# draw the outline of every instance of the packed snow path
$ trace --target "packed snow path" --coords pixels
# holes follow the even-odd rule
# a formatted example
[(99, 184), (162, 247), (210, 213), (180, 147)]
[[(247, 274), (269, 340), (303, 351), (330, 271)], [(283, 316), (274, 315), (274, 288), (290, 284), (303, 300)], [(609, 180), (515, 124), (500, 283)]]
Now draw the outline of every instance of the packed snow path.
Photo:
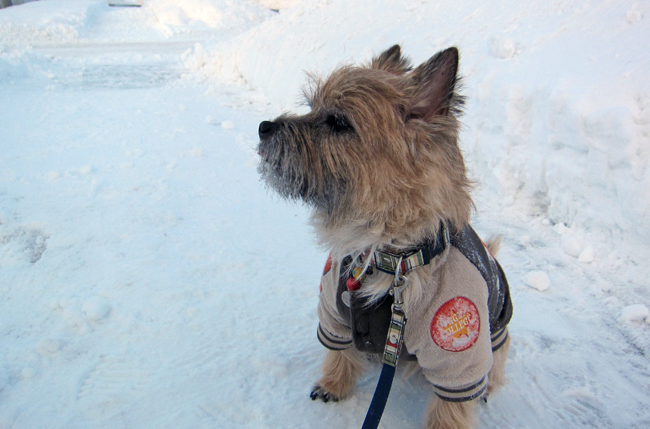
[[(307, 210), (281, 201), (265, 190), (256, 173), (257, 124), (281, 112), (260, 89), (208, 80), (197, 61), (211, 56), (202, 18), (173, 25), (173, 13), (188, 18), (163, 1), (168, 33), (155, 37), (150, 25), (137, 20), (137, 11), (114, 11), (96, 2), (81, 2), (86, 17), (75, 38), (37, 39), (27, 48), (14, 41), (32, 27), (40, 30), (55, 6), (75, 9), (70, 2), (45, 1), (27, 5), (29, 27), (1, 26), (4, 46), (0, 51), (0, 322), (0, 428), (157, 428), (161, 427), (360, 428), (380, 371), (373, 367), (361, 381), (354, 396), (345, 402), (325, 404), (309, 400), (310, 385), (318, 378), (324, 350), (316, 339), (318, 282), (327, 251), (317, 247), (307, 224)], [(504, 207), (497, 190), (488, 179), (477, 192), (478, 210), (474, 225), (481, 235), (504, 234), (504, 245), (500, 258), (511, 284), (515, 311), (510, 330), (513, 339), (507, 371), (511, 383), (480, 409), (482, 428), (650, 427), (650, 340), (647, 242), (609, 240), (610, 252), (604, 254), (588, 231), (529, 210), (528, 200), (515, 194)], [(381, 426), (419, 428), (431, 393), (426, 381), (417, 377), (395, 382)], [(479, 154), (491, 150), (470, 139), (476, 115), (468, 112), (468, 160), (478, 181), (485, 172)], [(121, 25), (115, 14), (131, 19), (129, 33), (135, 41), (111, 40), (111, 27)], [(247, 40), (231, 39), (249, 27), (243, 24), (220, 37), (234, 49)], [(508, 125), (492, 117), (493, 139), (504, 138)], [(331, 19), (327, 8), (318, 13), (317, 2), (306, 2), (301, 11)], [(268, 29), (277, 19), (260, 7), (258, 15)], [(529, 119), (525, 110), (517, 112), (520, 124)], [(292, 68), (275, 71), (289, 76), (298, 72)], [(502, 108), (495, 103), (481, 107), (486, 110)], [(225, 8), (225, 1), (205, 3)]]

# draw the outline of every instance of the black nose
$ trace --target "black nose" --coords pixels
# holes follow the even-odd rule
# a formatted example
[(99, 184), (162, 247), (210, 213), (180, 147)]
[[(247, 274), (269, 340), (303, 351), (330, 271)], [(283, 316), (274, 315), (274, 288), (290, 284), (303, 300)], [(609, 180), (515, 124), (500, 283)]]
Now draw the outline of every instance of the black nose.
[(259, 130), (258, 131), (260, 139), (263, 139), (269, 137), (274, 133), (277, 128), (277, 123), (268, 121), (262, 121), (259, 126)]

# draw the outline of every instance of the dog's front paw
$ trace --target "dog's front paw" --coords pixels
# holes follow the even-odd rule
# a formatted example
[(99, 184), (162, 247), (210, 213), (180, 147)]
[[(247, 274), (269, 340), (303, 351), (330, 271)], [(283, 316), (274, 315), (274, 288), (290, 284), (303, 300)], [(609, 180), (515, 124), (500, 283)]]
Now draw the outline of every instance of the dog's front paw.
[(330, 401), (337, 402), (339, 401), (339, 398), (329, 392), (319, 384), (315, 385), (310, 394), (312, 400), (320, 399), (326, 403)]

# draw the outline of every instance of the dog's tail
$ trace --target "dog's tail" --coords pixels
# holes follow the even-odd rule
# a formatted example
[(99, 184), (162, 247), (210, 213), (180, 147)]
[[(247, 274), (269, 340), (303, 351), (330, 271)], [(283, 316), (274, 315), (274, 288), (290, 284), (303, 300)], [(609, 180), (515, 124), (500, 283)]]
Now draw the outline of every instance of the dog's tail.
[(496, 257), (501, 247), (502, 240), (503, 236), (499, 235), (495, 235), (497, 236), (490, 236), (486, 241), (486, 245), (489, 251), (493, 257)]

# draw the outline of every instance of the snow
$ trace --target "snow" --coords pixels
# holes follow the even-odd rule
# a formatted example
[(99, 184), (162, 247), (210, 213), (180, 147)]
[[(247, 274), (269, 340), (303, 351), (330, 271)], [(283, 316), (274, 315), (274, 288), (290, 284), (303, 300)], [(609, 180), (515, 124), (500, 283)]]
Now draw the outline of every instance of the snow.
[(595, 257), (594, 250), (592, 246), (587, 246), (579, 253), (578, 257), (578, 261), (582, 263), (590, 263), (594, 261)]
[[(311, 402), (308, 395), (325, 353), (315, 337), (319, 278), (328, 250), (316, 247), (305, 207), (288, 204), (266, 191), (257, 174), (257, 125), (285, 110), (305, 111), (297, 102), (308, 71), (325, 74), (340, 63), (364, 60), (397, 42), (417, 64), (446, 46), (459, 46), (466, 104), (461, 141), (472, 176), (477, 182), (475, 227), (481, 235), (504, 234), (499, 260), (508, 275), (513, 297), (512, 343), (507, 371), (511, 383), (480, 409), (481, 428), (599, 427), (638, 428), (650, 426), (650, 265), (650, 100), (649, 3), (627, 0), (428, 2), (313, 0), (146, 0), (141, 8), (113, 8), (98, 0), (43, 0), (0, 10), (0, 428), (64, 427), (360, 427), (378, 377), (378, 367), (370, 370), (351, 399), (333, 405)], [(396, 380), (381, 426), (419, 428), (431, 391), (424, 379)]]
[(568, 255), (575, 257), (579, 257), (583, 250), (582, 246), (578, 240), (573, 236), (568, 234), (562, 236), (561, 242), (562, 250)]
[(632, 304), (634, 305), (626, 306), (622, 311), (622, 318), (627, 321), (642, 321), (646, 319), (650, 314), (650, 312), (646, 306), (641, 304)]
[(82, 306), (82, 310), (86, 316), (89, 321), (96, 321), (104, 318), (110, 312), (111, 306), (109, 302), (105, 299), (101, 297), (91, 297), (85, 301)]
[(544, 291), (548, 289), (550, 285), (550, 278), (546, 272), (542, 271), (535, 270), (530, 272), (524, 276), (524, 283), (528, 286), (539, 291)]

